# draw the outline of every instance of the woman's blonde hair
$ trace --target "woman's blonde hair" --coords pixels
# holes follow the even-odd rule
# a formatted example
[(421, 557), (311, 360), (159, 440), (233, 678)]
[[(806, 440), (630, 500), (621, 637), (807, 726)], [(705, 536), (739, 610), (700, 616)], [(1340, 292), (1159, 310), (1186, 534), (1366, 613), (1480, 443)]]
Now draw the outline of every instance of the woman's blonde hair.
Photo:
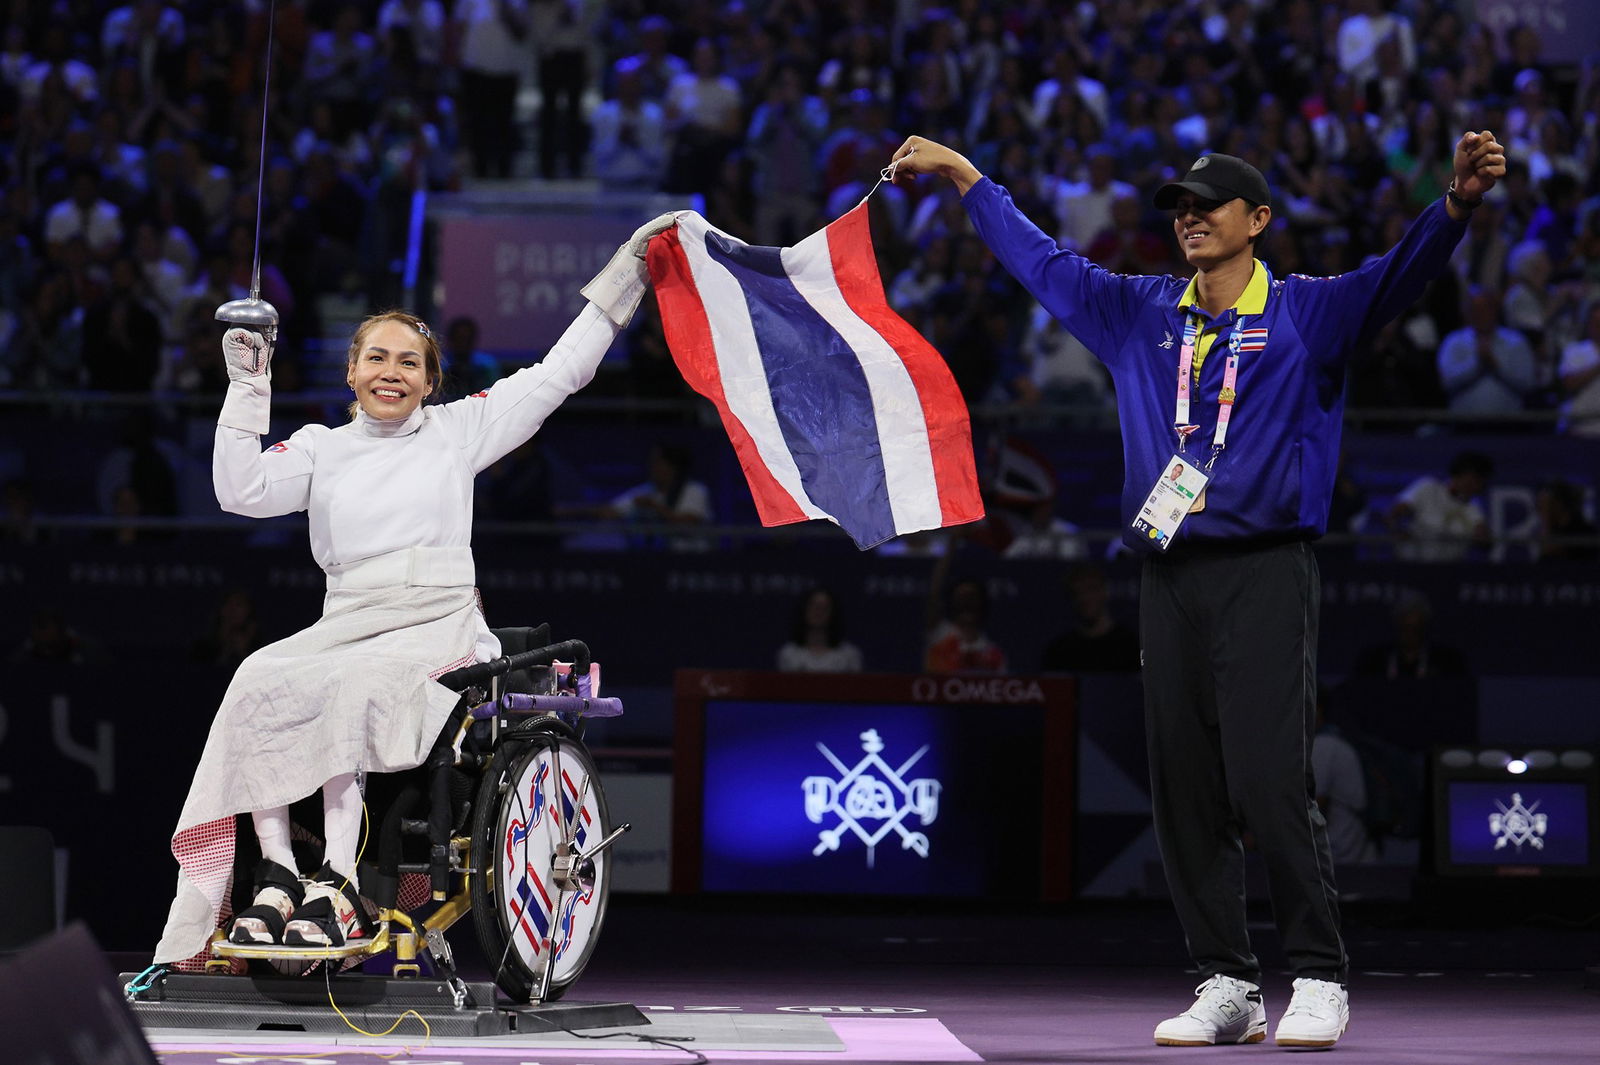
[[(436, 391), (442, 378), (441, 352), (438, 341), (431, 329), (417, 316), (401, 310), (389, 310), (371, 315), (362, 321), (353, 335), (347, 355), (347, 370), (354, 367), (371, 331), (382, 324), (393, 321), (411, 328), (422, 338), (425, 369), (425, 381), (431, 391)], [(349, 417), (353, 420), (360, 409), (359, 401), (352, 401), (348, 408)]]

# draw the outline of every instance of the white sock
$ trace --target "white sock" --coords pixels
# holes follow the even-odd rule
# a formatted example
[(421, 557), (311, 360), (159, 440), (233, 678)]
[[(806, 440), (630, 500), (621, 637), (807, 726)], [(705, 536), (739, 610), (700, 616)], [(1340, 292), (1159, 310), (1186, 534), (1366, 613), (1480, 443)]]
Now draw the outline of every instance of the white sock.
[(356, 868), (356, 857), (362, 825), (362, 797), (355, 773), (348, 773), (332, 778), (323, 787), (324, 812), (325, 858), (334, 871), (350, 878), (351, 887), (359, 890)]
[(252, 819), (263, 857), (298, 875), (290, 839), (290, 821), (287, 807), (279, 807), (253, 812)]

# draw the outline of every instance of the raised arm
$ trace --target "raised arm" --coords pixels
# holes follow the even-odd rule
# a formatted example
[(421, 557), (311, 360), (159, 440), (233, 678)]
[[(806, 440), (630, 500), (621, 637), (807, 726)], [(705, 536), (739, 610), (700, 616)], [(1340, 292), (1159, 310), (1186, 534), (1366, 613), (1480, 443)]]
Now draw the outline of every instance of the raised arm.
[(262, 334), (236, 327), (223, 336), (223, 350), (230, 381), (216, 429), (213, 454), (213, 483), (222, 510), (252, 517), (269, 517), (305, 510), (309, 501), (313, 435), (308, 428), (263, 451), (259, 440), (270, 428), (270, 362), (273, 347)]
[(915, 136), (908, 138), (890, 159), (895, 182), (912, 181), (923, 173), (946, 177), (954, 182), (978, 234), (1008, 272), (1021, 283), (1038, 302), (1096, 356), (1109, 364), (1115, 359), (1136, 316), (1155, 292), (1171, 279), (1115, 274), (1060, 246), (1017, 208), (1006, 190), (985, 178), (967, 158), (939, 143)]
[(674, 215), (665, 213), (638, 229), (606, 266), (581, 292), (590, 300), (541, 361), (521, 370), (479, 394), (439, 407), (437, 413), (459, 444), (474, 472), (481, 472), (535, 434), (546, 419), (566, 398), (591, 382), (600, 361), (635, 312), (649, 282), (644, 256), (650, 238), (677, 223)]
[(1505, 171), (1505, 152), (1490, 130), (1465, 133), (1457, 143), (1454, 159), (1455, 176), (1443, 199), (1426, 208), (1390, 251), (1353, 271), (1294, 288), (1295, 320), (1302, 334), (1323, 336), (1329, 341), (1317, 347), (1332, 359), (1342, 359), (1366, 346), (1365, 342), (1413, 303), (1429, 282), (1442, 273), (1465, 230), (1466, 220)]

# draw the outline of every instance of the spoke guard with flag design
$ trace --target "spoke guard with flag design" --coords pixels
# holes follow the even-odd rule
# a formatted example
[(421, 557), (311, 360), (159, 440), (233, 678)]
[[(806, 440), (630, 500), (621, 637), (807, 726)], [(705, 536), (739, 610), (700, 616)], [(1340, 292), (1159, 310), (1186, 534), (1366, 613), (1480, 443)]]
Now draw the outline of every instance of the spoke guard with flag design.
[(902, 534), (973, 522), (983, 516), (966, 405), (944, 360), (931, 344), (889, 307), (883, 292), (864, 203), (791, 248), (757, 247), (732, 238), (692, 211), (679, 214), (677, 227), (652, 238), (647, 258), (669, 349), (688, 383), (715, 405), (745, 473), (763, 526), (774, 526), (821, 518), (835, 522), (864, 550)]

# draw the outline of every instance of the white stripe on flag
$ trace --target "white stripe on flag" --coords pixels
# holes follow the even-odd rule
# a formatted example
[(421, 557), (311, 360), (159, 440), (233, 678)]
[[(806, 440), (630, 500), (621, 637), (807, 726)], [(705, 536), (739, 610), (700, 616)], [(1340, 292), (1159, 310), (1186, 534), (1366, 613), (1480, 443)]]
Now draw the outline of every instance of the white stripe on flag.
[(834, 520), (811, 502), (779, 425), (743, 289), (725, 267), (711, 259), (705, 250), (705, 232), (720, 232), (696, 214), (684, 214), (679, 219), (680, 233), (689, 239), (681, 239), (695, 285), (706, 310), (728, 409), (745, 428), (768, 470), (808, 518)]
[(920, 396), (898, 353), (845, 302), (834, 275), (827, 237), (827, 228), (780, 252), (782, 264), (798, 291), (854, 352), (866, 378), (876, 415), (876, 427), (885, 470), (889, 501), (896, 534), (942, 526), (943, 522), (939, 494)]

